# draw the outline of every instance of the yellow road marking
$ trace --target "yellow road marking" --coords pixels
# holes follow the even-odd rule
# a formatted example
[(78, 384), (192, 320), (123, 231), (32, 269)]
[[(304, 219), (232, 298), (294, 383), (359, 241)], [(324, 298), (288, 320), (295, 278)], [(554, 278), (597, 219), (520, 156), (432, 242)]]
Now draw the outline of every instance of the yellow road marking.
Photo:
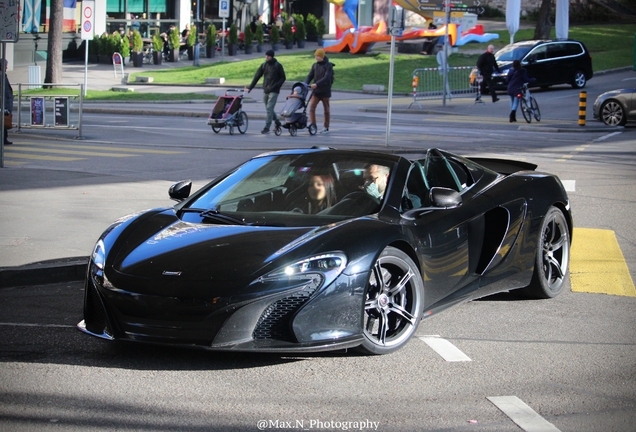
[(139, 149), (134, 149), (122, 147), (113, 147), (105, 145), (100, 146), (63, 144), (51, 144), (32, 142), (24, 142), (23, 144), (50, 147), (78, 149), (93, 150), (97, 149), (101, 150), (108, 149), (106, 150), (120, 151), (134, 153), (161, 154), (171, 155), (172, 154), (181, 154), (185, 152), (180, 151), (157, 150)]
[(29, 147), (19, 146), (14, 149), (18, 151), (36, 152), (47, 153), (66, 154), (75, 155), (90, 156), (113, 157), (119, 158), (124, 157), (133, 157), (138, 156), (134, 154), (112, 153), (100, 152), (96, 152), (77, 150), (48, 149), (47, 148)]
[(24, 154), (12, 152), (5, 152), (5, 156), (20, 159), (40, 160), (61, 161), (73, 161), (84, 160), (87, 158), (73, 158), (69, 157), (49, 156), (40, 155)]
[(573, 292), (601, 293), (605, 294), (636, 297), (636, 289), (625, 260), (613, 230), (578, 228), (574, 230), (571, 252), (570, 272), (571, 288)]
[(5, 166), (8, 165), (14, 166), (21, 165), (25, 164), (27, 162), (10, 161), (6, 161), (4, 162)]

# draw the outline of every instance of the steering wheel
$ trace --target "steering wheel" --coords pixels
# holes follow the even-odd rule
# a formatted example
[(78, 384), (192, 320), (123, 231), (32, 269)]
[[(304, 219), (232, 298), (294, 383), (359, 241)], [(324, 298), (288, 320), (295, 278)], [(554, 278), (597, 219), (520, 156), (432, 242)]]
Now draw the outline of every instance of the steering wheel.
[(355, 191), (346, 195), (342, 200), (343, 201), (348, 200), (346, 199), (358, 201), (362, 204), (366, 201), (369, 201), (377, 205), (381, 204), (380, 203), (380, 199), (373, 196), (364, 191)]

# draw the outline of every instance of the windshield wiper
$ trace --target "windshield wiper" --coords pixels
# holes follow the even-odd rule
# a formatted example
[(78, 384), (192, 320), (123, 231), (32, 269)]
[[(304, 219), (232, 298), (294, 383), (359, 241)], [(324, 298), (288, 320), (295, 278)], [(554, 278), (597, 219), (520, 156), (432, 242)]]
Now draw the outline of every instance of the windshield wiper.
[(215, 209), (210, 209), (200, 213), (200, 216), (206, 219), (212, 219), (232, 224), (243, 225), (247, 225), (244, 219), (240, 219), (236, 217), (225, 214)]

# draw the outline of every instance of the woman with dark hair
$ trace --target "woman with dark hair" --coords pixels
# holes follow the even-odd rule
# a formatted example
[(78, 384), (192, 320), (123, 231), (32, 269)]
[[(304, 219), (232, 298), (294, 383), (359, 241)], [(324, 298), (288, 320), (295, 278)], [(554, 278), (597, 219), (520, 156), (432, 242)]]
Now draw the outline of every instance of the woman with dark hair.
[(511, 99), (511, 110), (509, 120), (511, 122), (516, 122), (516, 112), (519, 102), (517, 95), (524, 84), (534, 82), (535, 78), (529, 77), (526, 70), (521, 66), (521, 62), (518, 60), (513, 60), (513, 66), (507, 77), (508, 84), (507, 89), (509, 95)]
[(315, 214), (334, 205), (337, 200), (334, 178), (330, 175), (317, 175), (310, 175), (307, 185), (307, 193), (299, 200), (293, 203), (291, 207), (293, 211), (301, 212), (307, 214)]

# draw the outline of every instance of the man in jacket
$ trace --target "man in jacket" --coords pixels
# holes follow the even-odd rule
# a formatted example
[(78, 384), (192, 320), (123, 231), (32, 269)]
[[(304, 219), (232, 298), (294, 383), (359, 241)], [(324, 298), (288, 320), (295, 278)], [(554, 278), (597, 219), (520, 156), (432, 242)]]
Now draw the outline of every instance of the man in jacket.
[[(8, 64), (6, 60), (4, 60), (4, 64), (2, 69), (5, 83), (4, 82), (5, 87), (4, 92), (4, 102), (5, 112), (12, 113), (13, 109), (13, 91), (8, 79), (6, 72)], [(14, 144), (8, 140), (8, 129), (4, 127), (4, 144), (9, 145)]]
[(492, 97), (493, 103), (498, 101), (499, 99), (497, 96), (492, 84), (492, 74), (494, 71), (501, 72), (497, 64), (494, 54), (494, 45), (489, 45), (486, 51), (479, 57), (476, 65), (481, 74), (483, 78), (483, 82), (488, 88)]
[(318, 103), (322, 101), (324, 112), (324, 127), (321, 133), (328, 133), (330, 122), (330, 107), (329, 102), (331, 95), (331, 89), (333, 78), (333, 64), (329, 62), (323, 49), (319, 49), (315, 51), (315, 61), (305, 81), (308, 84), (314, 81), (310, 86), (313, 90), (309, 105), (309, 109), (310, 125), (316, 125), (316, 117), (315, 113)]
[(286, 79), (286, 77), (283, 66), (275, 59), (275, 52), (270, 49), (265, 54), (266, 60), (257, 70), (250, 86), (245, 89), (250, 92), (256, 85), (260, 78), (264, 76), (263, 87), (264, 94), (263, 99), (266, 109), (267, 114), (265, 126), (261, 133), (266, 134), (270, 132), (270, 127), (273, 120), (278, 127), (280, 123), (274, 109), (281, 88)]

